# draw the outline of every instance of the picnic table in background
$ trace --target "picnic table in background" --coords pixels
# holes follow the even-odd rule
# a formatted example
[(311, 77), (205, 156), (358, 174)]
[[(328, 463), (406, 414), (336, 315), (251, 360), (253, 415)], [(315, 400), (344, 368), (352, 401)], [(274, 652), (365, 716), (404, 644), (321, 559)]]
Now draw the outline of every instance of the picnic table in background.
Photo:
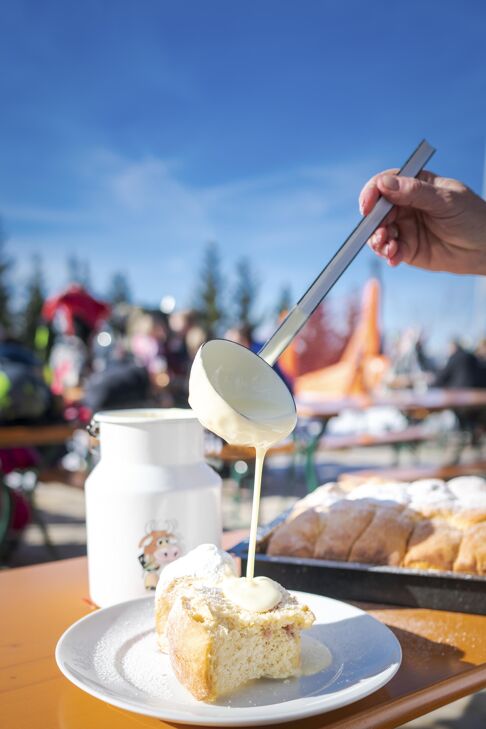
[(432, 388), (423, 392), (418, 392), (411, 390), (397, 390), (382, 394), (364, 395), (334, 399), (322, 399), (316, 396), (298, 397), (296, 401), (299, 416), (327, 419), (339, 414), (344, 409), (353, 409), (360, 410), (375, 406), (386, 407), (395, 407), (408, 415), (416, 413), (425, 415), (450, 409), (454, 411), (460, 410), (473, 411), (486, 408), (486, 389), (444, 389)]
[[(75, 483), (67, 478), (68, 474), (61, 468), (49, 464), (49, 458), (44, 458), (46, 450), (50, 452), (65, 444), (80, 426), (77, 422), (61, 422), (30, 425), (6, 425), (0, 426), (0, 450), (7, 451), (11, 449), (42, 449), (35, 454), (36, 464), (25, 469), (29, 472), (29, 479), (22, 478), (22, 493), (27, 500), (30, 508), (30, 515), (33, 522), (40, 530), (44, 544), (51, 558), (57, 558), (57, 551), (50, 537), (48, 529), (41, 512), (37, 507), (36, 498), (36, 488), (39, 480), (49, 480)], [(0, 521), (0, 558), (2, 562), (7, 561), (12, 549), (9, 536), (11, 508), (7, 512), (5, 504), (12, 506), (4, 480), (3, 472), (0, 479), (0, 501), (4, 505), (3, 509), (5, 518)]]
[[(326, 399), (313, 396), (299, 397), (296, 401), (298, 416), (303, 420), (316, 421), (318, 425), (311, 434), (305, 446), (305, 461), (307, 488), (310, 492), (318, 485), (315, 463), (315, 456), (325, 433), (330, 419), (338, 415), (345, 410), (364, 410), (374, 407), (394, 407), (414, 422), (422, 420), (430, 414), (450, 410), (462, 417), (482, 411), (486, 411), (486, 389), (461, 389), (455, 390), (431, 389), (424, 392), (418, 392), (411, 390), (392, 391), (388, 393), (376, 395), (363, 395), (334, 399)], [(377, 435), (369, 441), (369, 445), (385, 445), (391, 434), (386, 432), (381, 438)], [(406, 429), (401, 431), (402, 443), (407, 443), (409, 435), (414, 436)], [(349, 436), (349, 447), (354, 447), (356, 436)], [(423, 440), (430, 439), (430, 435), (423, 431)], [(400, 430), (394, 435), (400, 443)]]
[(36, 447), (63, 444), (71, 438), (76, 429), (80, 427), (77, 423), (62, 423), (27, 425), (6, 425), (0, 426), (0, 448), (29, 447)]

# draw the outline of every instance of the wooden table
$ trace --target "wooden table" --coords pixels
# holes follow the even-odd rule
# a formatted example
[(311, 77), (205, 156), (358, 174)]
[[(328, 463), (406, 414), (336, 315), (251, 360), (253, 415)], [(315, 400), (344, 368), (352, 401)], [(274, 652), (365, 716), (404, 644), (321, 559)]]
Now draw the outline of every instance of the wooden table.
[(486, 409), (486, 389), (432, 389), (422, 393), (409, 390), (392, 391), (382, 395), (348, 397), (331, 400), (321, 399), (317, 396), (301, 397), (296, 399), (297, 409), (299, 416), (308, 418), (327, 419), (337, 415), (345, 409), (355, 409), (362, 410), (372, 407), (395, 407), (403, 412), (408, 414), (416, 411), (423, 411), (427, 413), (439, 412), (447, 409), (469, 411)]
[[(138, 727), (168, 728), (176, 725), (120, 710), (90, 696), (74, 686), (60, 674), (54, 659), (55, 645), (62, 632), (73, 622), (89, 612), (86, 558), (80, 558), (0, 572), (0, 727), (7, 729), (134, 729)], [(373, 606), (364, 606), (371, 614), (391, 627), (402, 645), (403, 663), (398, 673), (387, 686), (370, 696), (345, 708), (315, 717), (279, 725), (291, 729), (389, 729), (480, 689), (486, 685), (486, 617), (430, 610)], [(226, 543), (234, 544), (240, 536), (226, 535)]]
[[(320, 427), (307, 441), (305, 449), (305, 464), (306, 480), (308, 491), (314, 490), (318, 485), (315, 463), (315, 455), (330, 419), (338, 415), (345, 409), (364, 410), (374, 407), (395, 407), (410, 418), (421, 419), (430, 414), (452, 409), (456, 414), (474, 413), (486, 409), (486, 389), (437, 389), (433, 388), (422, 393), (409, 390), (392, 391), (381, 395), (365, 395), (329, 400), (310, 395), (296, 399), (297, 411), (300, 418), (319, 421)], [(455, 458), (459, 461), (460, 450)]]
[(4, 425), (0, 427), (0, 448), (29, 447), (54, 445), (58, 445), (64, 443), (72, 437), (76, 429), (80, 427), (78, 423), (56, 423), (54, 424), (47, 424), (23, 426), (16, 426)]

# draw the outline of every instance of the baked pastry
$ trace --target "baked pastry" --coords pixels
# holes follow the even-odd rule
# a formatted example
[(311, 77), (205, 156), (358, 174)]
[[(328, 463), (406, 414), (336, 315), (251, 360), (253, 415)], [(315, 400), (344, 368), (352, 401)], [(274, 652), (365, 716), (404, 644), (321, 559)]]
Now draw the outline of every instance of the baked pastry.
[(457, 527), (463, 530), (465, 530), (472, 526), (486, 521), (486, 506), (478, 506), (468, 507), (467, 504), (465, 508), (457, 508), (448, 516), (448, 522)]
[(352, 502), (344, 500), (333, 505), (326, 514), (321, 514), (321, 521), (322, 527), (315, 544), (314, 557), (320, 559), (346, 561), (352, 548), (355, 542), (369, 525), (373, 519), (376, 509), (372, 501), (360, 500)]
[(311, 508), (282, 524), (271, 537), (267, 549), (267, 554), (272, 555), (284, 554), (288, 556), (303, 557), (313, 557), (315, 546), (323, 525), (321, 514), (317, 509)]
[(161, 650), (166, 651), (167, 647), (165, 634), (168, 615), (177, 597), (181, 594), (191, 591), (195, 585), (202, 584), (213, 586), (220, 584), (221, 580), (229, 576), (233, 577), (237, 574), (233, 560), (229, 554), (218, 548), (213, 544), (203, 544), (166, 566), (160, 576), (155, 593), (155, 611), (157, 642)]
[(485, 479), (481, 477), (469, 476), (462, 476), (451, 479), (447, 482), (447, 486), (450, 492), (458, 499), (463, 502), (473, 503), (478, 506), (480, 501), (482, 506), (486, 500)]
[(470, 528), (465, 532), (454, 567), (454, 571), (465, 572), (474, 572), (480, 575), (486, 575), (486, 523), (483, 522)]
[(349, 555), (349, 561), (373, 564), (396, 566), (400, 565), (406, 550), (408, 539), (414, 526), (414, 522), (409, 512), (404, 510), (403, 504), (394, 506), (384, 506), (377, 509), (371, 522), (354, 544)]
[(477, 477), (460, 477), (447, 483), (438, 479), (425, 479), (409, 483), (390, 482), (376, 477), (361, 482), (355, 477), (346, 477), (338, 486), (334, 483), (321, 487), (297, 503), (286, 521), (269, 535), (267, 553), (276, 555), (381, 564), (423, 569), (467, 571), (482, 574), (485, 568), (486, 520), (486, 479)]
[(308, 607), (301, 605), (280, 585), (281, 600), (274, 608), (265, 612), (256, 612), (242, 609), (226, 598), (221, 588), (198, 585), (188, 592), (179, 595), (169, 613), (167, 621), (167, 637), (171, 664), (177, 678), (197, 699), (210, 702), (241, 687), (249, 681), (263, 677), (284, 679), (296, 675), (300, 667), (300, 633), (302, 629), (310, 627), (314, 620), (314, 616)]
[(452, 570), (459, 551), (460, 544), (463, 536), (462, 531), (442, 520), (421, 520), (415, 526), (410, 537), (406, 554), (403, 560), (403, 567), (422, 569), (430, 569), (448, 571)]
[(379, 502), (383, 504), (393, 505), (397, 503), (407, 505), (410, 501), (410, 496), (408, 492), (407, 485), (403, 483), (394, 481), (386, 481), (381, 483), (371, 483), (367, 482), (356, 487), (349, 492), (348, 499), (351, 500), (371, 499)]
[(449, 489), (446, 483), (438, 479), (424, 479), (407, 484), (407, 489), (410, 496), (410, 508), (427, 518), (441, 517), (446, 518), (453, 514), (456, 506), (456, 498)]
[(340, 501), (346, 498), (346, 491), (337, 483), (331, 482), (319, 487), (297, 502), (292, 510), (291, 519), (308, 509), (317, 507), (319, 509), (330, 507), (335, 503)]

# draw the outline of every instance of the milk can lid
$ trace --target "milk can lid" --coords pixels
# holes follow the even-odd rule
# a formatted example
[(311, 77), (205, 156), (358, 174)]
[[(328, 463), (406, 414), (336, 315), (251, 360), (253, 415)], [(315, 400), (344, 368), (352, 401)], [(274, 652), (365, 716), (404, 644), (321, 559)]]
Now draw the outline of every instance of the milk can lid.
[(94, 414), (89, 427), (89, 432), (97, 438), (100, 423), (121, 424), (139, 424), (158, 421), (168, 422), (189, 421), (198, 421), (192, 409), (172, 408), (136, 408), (132, 409), (114, 410), (101, 411)]

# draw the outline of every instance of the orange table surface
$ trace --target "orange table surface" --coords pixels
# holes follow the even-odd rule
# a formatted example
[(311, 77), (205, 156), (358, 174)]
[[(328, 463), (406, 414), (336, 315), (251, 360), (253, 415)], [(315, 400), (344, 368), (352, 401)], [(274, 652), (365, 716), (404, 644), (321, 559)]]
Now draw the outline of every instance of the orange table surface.
[[(74, 686), (60, 674), (54, 659), (56, 641), (67, 627), (92, 609), (86, 600), (88, 594), (86, 558), (79, 558), (36, 566), (3, 571), (0, 575), (0, 725), (3, 729), (111, 729), (162, 728), (180, 726), (120, 710), (90, 696)], [(366, 605), (366, 609), (393, 630), (402, 645), (403, 663), (398, 673), (387, 686), (359, 702), (330, 713), (281, 725), (290, 729), (389, 729), (486, 686), (486, 617), (430, 610)], [(233, 536), (232, 541), (224, 540), (233, 545), (238, 537)]]

